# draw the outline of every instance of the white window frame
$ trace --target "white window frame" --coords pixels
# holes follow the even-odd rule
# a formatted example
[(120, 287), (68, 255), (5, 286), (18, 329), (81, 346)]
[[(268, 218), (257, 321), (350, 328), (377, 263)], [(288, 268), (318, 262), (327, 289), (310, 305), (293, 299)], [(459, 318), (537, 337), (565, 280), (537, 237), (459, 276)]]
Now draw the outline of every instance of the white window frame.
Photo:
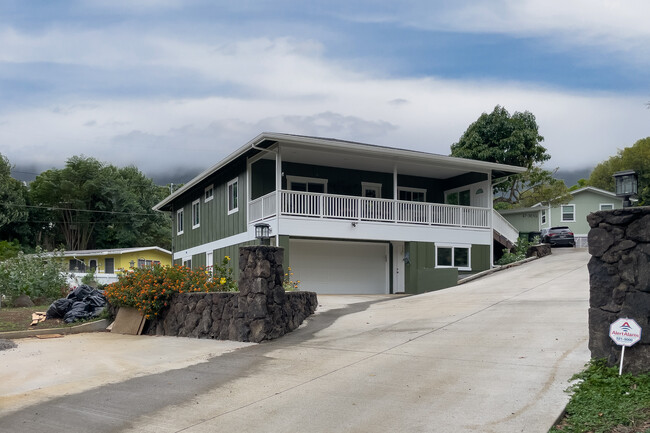
[[(612, 203), (600, 203), (599, 206), (599, 210), (613, 210), (615, 207), (616, 206)], [(607, 209), (603, 209), (603, 206), (608, 206), (611, 208)]]
[[(427, 200), (427, 190), (425, 189), (420, 188), (406, 187), (398, 186), (397, 189), (397, 195), (398, 195), (397, 199), (399, 200), (401, 190), (402, 191), (415, 192), (419, 193), (423, 193), (424, 197), (424, 202), (428, 201)], [(409, 201), (413, 202), (412, 200)]]
[(191, 209), (192, 209), (191, 215), (192, 217), (192, 229), (196, 229), (196, 228), (200, 227), (200, 207), (201, 201), (202, 200), (198, 199), (194, 201), (193, 200)]
[(328, 179), (297, 176), (287, 176), (287, 186), (289, 190), (293, 190), (292, 187), (292, 183), (307, 183), (305, 184), (314, 183), (323, 185), (323, 188), (325, 195), (328, 191)]
[(541, 209), (540, 216), (540, 225), (545, 225), (547, 221), (547, 210), (545, 209)]
[[(456, 268), (462, 271), (472, 271), (471, 256), (471, 245), (445, 244), (436, 244), (435, 259), (435, 268), (439, 268), (443, 269), (448, 268)], [(452, 248), (452, 266), (438, 264), (438, 248)], [(460, 267), (454, 266), (455, 262), (455, 250), (458, 248), (467, 249), (468, 253), (468, 266), (464, 267)]]
[[(227, 183), (226, 196), (226, 203), (228, 210), (228, 215), (238, 212), (239, 199), (239, 195), (238, 178), (235, 178)], [(231, 207), (231, 188), (233, 187), (234, 184), (236, 189), (236, 194), (233, 194), (232, 197), (234, 197), (234, 201), (236, 201), (235, 205)]]
[[(204, 203), (206, 203), (214, 199), (214, 187), (213, 185), (209, 185), (209, 186), (205, 188), (204, 195)], [(208, 195), (209, 192), (209, 197)]]
[(214, 266), (213, 261), (213, 251), (208, 251), (210, 252), (206, 252), (206, 271), (210, 276), (211, 279), (213, 275), (213, 270)]
[(184, 208), (177, 210), (176, 219), (176, 228), (177, 232), (175, 233), (178, 235), (182, 235), (184, 232)]
[[(560, 205), (560, 216), (561, 222), (575, 222), (576, 214), (576, 208), (575, 204), (569, 204), (565, 205)], [(563, 208), (565, 207), (570, 207), (574, 210), (572, 210), (572, 214), (573, 218), (569, 220), (564, 218), (564, 213)]]
[(362, 197), (366, 197), (365, 193), (366, 189), (370, 189), (375, 190), (377, 194), (377, 198), (381, 198), (382, 196), (382, 184), (380, 183), (362, 182)]

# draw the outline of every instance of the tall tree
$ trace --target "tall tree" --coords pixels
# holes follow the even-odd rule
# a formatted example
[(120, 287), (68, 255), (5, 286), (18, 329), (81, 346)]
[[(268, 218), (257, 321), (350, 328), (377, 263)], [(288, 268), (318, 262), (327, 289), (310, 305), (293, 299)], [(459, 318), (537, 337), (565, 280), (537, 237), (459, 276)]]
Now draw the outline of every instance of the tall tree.
[(11, 232), (12, 226), (27, 220), (28, 211), (26, 205), (27, 188), (19, 181), (11, 177), (11, 165), (8, 159), (4, 155), (0, 154), (0, 234), (4, 239), (10, 237), (6, 234)]
[(551, 158), (545, 147), (540, 144), (544, 139), (539, 133), (539, 129), (534, 115), (529, 111), (510, 113), (498, 104), (491, 113), (484, 113), (468, 127), (457, 143), (451, 144), (451, 156), (525, 167), (529, 170), (525, 173), (511, 176), (506, 180), (495, 187), (495, 201), (503, 207), (532, 204), (539, 202), (565, 202), (568, 197), (565, 183), (552, 178), (553, 172), (540, 168), (541, 164)]
[(40, 205), (50, 207), (52, 219), (63, 235), (67, 249), (74, 250), (92, 248), (118, 248), (156, 245), (169, 249), (171, 241), (171, 229), (169, 220), (166, 215), (154, 212), (151, 207), (167, 195), (167, 189), (156, 185), (135, 167), (120, 168), (102, 163), (93, 158), (75, 156), (68, 160), (64, 169), (49, 170), (39, 175), (31, 185), (31, 193), (34, 201)]
[(617, 154), (598, 164), (591, 173), (588, 180), (588, 184), (595, 187), (610, 191), (615, 191), (615, 182), (613, 176), (616, 171), (633, 170), (637, 173), (639, 181), (638, 192), (639, 205), (646, 205), (650, 204), (650, 136), (637, 141), (631, 146), (618, 150)]

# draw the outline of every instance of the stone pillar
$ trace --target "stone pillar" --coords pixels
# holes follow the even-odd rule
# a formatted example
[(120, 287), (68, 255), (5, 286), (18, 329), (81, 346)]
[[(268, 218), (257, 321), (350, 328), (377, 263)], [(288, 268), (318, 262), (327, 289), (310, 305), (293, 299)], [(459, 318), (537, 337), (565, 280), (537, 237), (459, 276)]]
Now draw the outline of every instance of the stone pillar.
[(589, 251), (592, 256), (588, 265), (590, 277), (589, 340), (589, 347), (592, 358), (606, 358), (609, 365), (616, 366), (620, 360), (621, 348), (609, 338), (609, 325), (619, 318), (632, 318), (642, 327), (642, 340), (633, 346), (625, 349), (624, 372), (640, 373), (650, 371), (650, 207), (634, 207), (592, 213), (587, 218), (591, 228), (588, 237)]
[(260, 245), (256, 246), (239, 247), (239, 267), (240, 273), (238, 282), (240, 293), (238, 302), (242, 323), (248, 324), (250, 332), (248, 340), (254, 342), (259, 342), (265, 339), (277, 338), (285, 333), (286, 315), (284, 311), (284, 306), (286, 302), (286, 294), (282, 285), (284, 276), (283, 265), (284, 249), (276, 247)]

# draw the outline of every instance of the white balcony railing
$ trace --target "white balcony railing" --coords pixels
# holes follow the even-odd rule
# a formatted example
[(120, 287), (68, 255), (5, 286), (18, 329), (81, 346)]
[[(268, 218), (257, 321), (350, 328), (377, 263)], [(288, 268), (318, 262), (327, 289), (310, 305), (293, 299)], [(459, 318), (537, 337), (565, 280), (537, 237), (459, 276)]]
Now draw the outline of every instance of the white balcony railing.
[[(489, 228), (490, 224), (491, 209), (487, 208), (461, 206), (433, 203), (425, 203), (372, 198), (290, 191), (280, 191), (280, 215), (316, 218), (339, 219), (365, 221), (390, 222), (406, 224), (439, 225), (466, 227)], [(268, 218), (276, 215), (276, 191), (249, 202), (248, 208), (249, 222), (253, 222)]]

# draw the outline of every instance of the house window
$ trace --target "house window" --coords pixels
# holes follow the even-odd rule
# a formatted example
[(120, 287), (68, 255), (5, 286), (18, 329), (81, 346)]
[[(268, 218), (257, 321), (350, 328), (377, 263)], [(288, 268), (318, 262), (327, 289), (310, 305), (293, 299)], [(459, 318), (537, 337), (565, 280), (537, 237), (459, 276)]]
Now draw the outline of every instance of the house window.
[(297, 191), (317, 193), (327, 193), (327, 188), (328, 180), (320, 178), (313, 178), (294, 176), (287, 176), (288, 188), (293, 191)]
[(192, 229), (198, 228), (200, 225), (200, 199), (198, 199), (193, 202), (192, 203)]
[(105, 261), (105, 273), (114, 273), (114, 258), (106, 258)]
[(89, 262), (89, 266), (90, 272), (96, 272), (97, 270), (97, 260), (95, 259), (90, 259)]
[(212, 200), (214, 196), (214, 190), (213, 185), (211, 185), (205, 188), (204, 198), (204, 202), (206, 203)]
[(398, 192), (399, 200), (405, 201), (422, 202), (426, 202), (426, 189), (415, 188), (403, 187), (398, 187)]
[(152, 260), (140, 259), (138, 259), (138, 268), (142, 268), (151, 267), (154, 263)]
[(575, 206), (574, 204), (571, 204), (567, 205), (562, 205), (561, 208), (561, 221), (564, 222), (575, 222)]
[(362, 196), (372, 198), (381, 198), (382, 184), (374, 183), (362, 182)]
[(455, 205), (470, 206), (471, 200), (471, 196), (470, 191), (468, 188), (467, 190), (457, 191), (446, 194), (446, 203), (448, 204)]
[(192, 267), (192, 262), (191, 258), (189, 259), (185, 259), (181, 262), (184, 264), (182, 265), (191, 269)]
[(546, 224), (546, 217), (547, 219), (546, 213), (546, 209), (542, 209), (541, 212), (541, 225)]
[(177, 231), (177, 235), (179, 235), (183, 234), (184, 222), (184, 209), (179, 209), (177, 212), (176, 225)]
[(454, 246), (445, 246), (436, 246), (436, 267), (441, 268), (449, 268), (454, 267), (460, 270), (471, 270), (470, 255), (470, 247)]
[(601, 203), (599, 206), (599, 210), (603, 211), (604, 210), (612, 210), (614, 209), (614, 205), (612, 204), (607, 204)]
[(69, 264), (69, 271), (74, 272), (85, 272), (86, 270), (85, 264), (84, 261), (77, 259), (70, 259)]
[(227, 183), (228, 196), (228, 215), (238, 211), (238, 179), (236, 178)]

